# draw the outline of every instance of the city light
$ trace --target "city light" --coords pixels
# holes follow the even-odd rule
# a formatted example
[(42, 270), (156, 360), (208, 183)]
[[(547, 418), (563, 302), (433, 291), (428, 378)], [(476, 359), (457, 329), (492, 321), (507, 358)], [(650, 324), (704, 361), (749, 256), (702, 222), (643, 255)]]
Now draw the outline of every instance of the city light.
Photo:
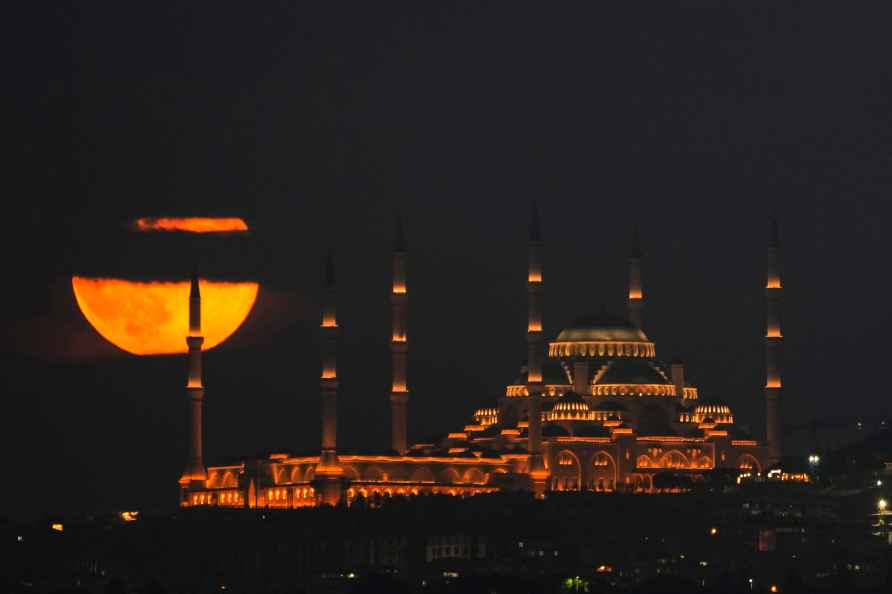
[(120, 513), (120, 518), (125, 522), (133, 522), (137, 520), (139, 515), (139, 511), (124, 511)]
[(711, 527), (709, 531), (710, 536), (714, 536), (718, 534), (718, 528), (714, 527)]
[(810, 465), (815, 466), (819, 464), (820, 462), (820, 456), (817, 454), (812, 454), (808, 456), (808, 461)]
[(881, 498), (878, 502), (877, 506), (880, 512), (884, 512), (885, 511), (887, 506), (887, 502), (886, 500)]

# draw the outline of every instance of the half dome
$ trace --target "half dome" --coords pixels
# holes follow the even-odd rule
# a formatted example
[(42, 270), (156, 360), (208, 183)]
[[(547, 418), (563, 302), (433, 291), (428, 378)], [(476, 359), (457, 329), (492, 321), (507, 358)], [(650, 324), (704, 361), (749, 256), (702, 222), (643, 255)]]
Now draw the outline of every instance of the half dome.
[(733, 412), (727, 404), (720, 402), (700, 403), (690, 412), (682, 412), (679, 419), (682, 422), (687, 422), (698, 423), (709, 422), (717, 424), (732, 424), (734, 420)]

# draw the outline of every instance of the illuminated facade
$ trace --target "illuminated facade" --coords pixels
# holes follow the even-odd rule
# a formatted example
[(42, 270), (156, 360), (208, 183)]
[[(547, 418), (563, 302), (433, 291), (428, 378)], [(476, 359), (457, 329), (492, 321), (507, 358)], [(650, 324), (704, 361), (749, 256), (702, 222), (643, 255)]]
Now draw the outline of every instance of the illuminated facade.
[[(406, 243), (399, 220), (393, 258), (391, 351), (392, 355), (391, 418), (391, 448), (376, 455), (342, 455), (337, 451), (337, 334), (334, 269), (330, 253), (325, 266), (326, 297), (320, 321), (323, 354), (320, 378), (322, 431), (321, 455), (294, 457), (281, 453), (228, 466), (201, 467), (201, 417), (199, 389), (203, 398), (200, 351), (190, 349), (189, 395), (193, 402), (191, 452), (181, 483), (181, 505), (288, 509), (325, 504), (351, 504), (361, 497), (373, 502), (379, 497), (422, 494), (474, 495), (499, 491), (528, 491), (544, 497), (550, 491), (630, 492), (645, 493), (678, 491), (703, 479), (710, 470), (727, 469), (752, 476), (764, 473), (780, 458), (780, 297), (779, 245), (775, 224), (771, 235), (767, 281), (766, 368), (767, 444), (737, 429), (734, 415), (727, 403), (700, 401), (698, 389), (685, 381), (685, 367), (679, 360), (668, 364), (658, 360), (656, 346), (642, 329), (645, 303), (637, 229), (630, 258), (627, 316), (620, 317), (603, 314), (584, 317), (546, 341), (544, 327), (544, 250), (538, 214), (534, 206), (530, 225), (527, 338), (527, 359), (518, 377), (491, 406), (474, 411), (466, 425), (448, 433), (434, 443), (408, 444), (406, 435), (410, 398), (407, 357), (410, 342), (406, 314), (409, 292)], [(190, 347), (200, 333), (200, 314), (198, 326), (190, 326)]]

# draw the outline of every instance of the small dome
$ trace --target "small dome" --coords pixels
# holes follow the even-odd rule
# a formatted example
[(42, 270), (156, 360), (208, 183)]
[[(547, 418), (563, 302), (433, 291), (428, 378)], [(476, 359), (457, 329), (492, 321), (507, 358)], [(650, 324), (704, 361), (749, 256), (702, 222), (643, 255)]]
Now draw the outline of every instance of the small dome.
[(590, 408), (588, 404), (584, 402), (576, 403), (568, 403), (558, 402), (552, 409), (552, 411), (557, 412), (584, 411), (586, 412), (590, 410)]
[(693, 412), (681, 412), (679, 419), (682, 422), (725, 424), (732, 424), (734, 420), (733, 414), (729, 406), (719, 402), (703, 403), (699, 404), (693, 408)]
[(613, 341), (622, 342), (649, 342), (648, 338), (642, 330), (636, 327), (626, 319), (603, 313), (584, 317), (574, 321), (571, 327), (562, 330), (556, 338), (556, 342), (577, 342), (582, 341), (609, 342)]
[(473, 417), (476, 423), (485, 427), (499, 423), (499, 412), (497, 408), (482, 408), (475, 411)]
[(568, 391), (555, 403), (551, 410), (554, 411), (588, 411), (591, 409), (586, 401), (578, 394), (572, 391)]
[(546, 421), (584, 421), (593, 420), (593, 414), (588, 403), (579, 395), (571, 391), (569, 391), (560, 398), (554, 404), (545, 414)]
[(706, 416), (723, 415), (731, 415), (731, 409), (727, 405), (721, 404), (701, 404), (696, 406), (694, 410), (695, 414)]

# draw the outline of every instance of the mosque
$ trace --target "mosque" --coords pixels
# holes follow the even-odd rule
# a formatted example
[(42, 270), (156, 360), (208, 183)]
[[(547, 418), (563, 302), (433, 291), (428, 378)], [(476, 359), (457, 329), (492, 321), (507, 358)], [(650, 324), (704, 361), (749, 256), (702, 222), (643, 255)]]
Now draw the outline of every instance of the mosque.
[(781, 303), (780, 246), (776, 222), (771, 222), (766, 279), (765, 369), (766, 441), (760, 442), (740, 430), (727, 403), (699, 401), (697, 388), (686, 381), (684, 364), (676, 359), (668, 364), (657, 358), (656, 346), (643, 330), (645, 297), (637, 232), (629, 258), (627, 316), (595, 315), (581, 318), (549, 340), (543, 333), (544, 247), (538, 213), (533, 204), (529, 237), (527, 344), (527, 362), (496, 403), (472, 413), (465, 426), (447, 433), (436, 443), (407, 443), (407, 423), (411, 398), (407, 374), (408, 336), (407, 244), (399, 220), (392, 260), (392, 323), (391, 448), (374, 455), (339, 454), (337, 444), (337, 343), (339, 328), (335, 304), (335, 276), (331, 253), (326, 258), (324, 279), (326, 296), (321, 315), (322, 365), (320, 382), (322, 437), (319, 455), (295, 457), (282, 453), (225, 466), (205, 467), (202, 454), (203, 402), (201, 307), (197, 277), (193, 278), (190, 299), (189, 372), (186, 390), (190, 404), (189, 460), (179, 481), (181, 507), (269, 508), (280, 509), (352, 503), (361, 497), (373, 502), (381, 497), (426, 494), (466, 496), (503, 491), (526, 491), (543, 498), (553, 491), (652, 493), (673, 491), (702, 479), (712, 470), (723, 469), (757, 477), (779, 463), (781, 455)]

